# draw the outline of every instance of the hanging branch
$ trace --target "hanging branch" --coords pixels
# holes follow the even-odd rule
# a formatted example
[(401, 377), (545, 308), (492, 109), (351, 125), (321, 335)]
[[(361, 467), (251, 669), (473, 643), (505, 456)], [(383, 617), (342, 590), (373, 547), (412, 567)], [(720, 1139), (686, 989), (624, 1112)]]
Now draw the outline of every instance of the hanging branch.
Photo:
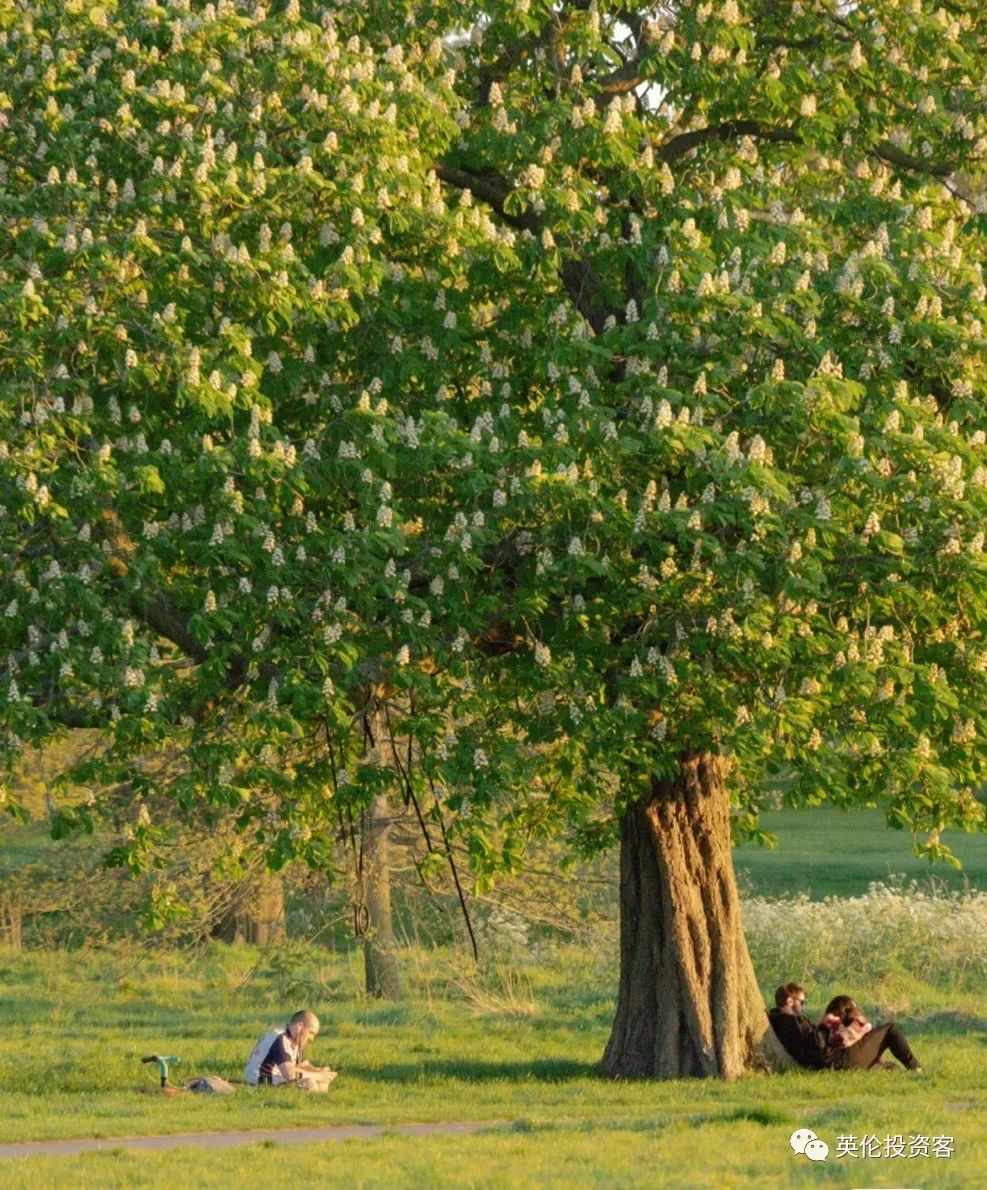
[[(407, 731), (407, 756), (406, 763), (409, 779), (412, 771), (413, 761), (413, 739), (412, 730)], [(413, 719), (415, 715), (414, 700), (414, 694), (412, 690), (409, 693), (409, 718)]]
[(431, 774), (426, 774), (438, 812), (438, 818), (446, 853), (456, 888), (461, 908), (470, 938), (474, 956), (474, 960), (478, 962), (478, 948), (467, 905), (452, 850), (448, 838), (438, 795)]
[(402, 764), (396, 747), (393, 729), (391, 723), (388, 703), (384, 702), (383, 706), (388, 728), (390, 744), (395, 763), (403, 783), (405, 791), (404, 805), (407, 809), (409, 801), (412, 803), (426, 843), (428, 852), (431, 853), (435, 851), (428, 828), (416, 797), (410, 777), (410, 768), (406, 771)]
[[(338, 792), (337, 769), (332, 743), (327, 729), (327, 746), (329, 754), (334, 791), (344, 837), (346, 832), (346, 827), (342, 819), (342, 806), (338, 799)], [(362, 874), (362, 857), (357, 861), (357, 851), (351, 809), (347, 804), (346, 810), (349, 823), (349, 831), (351, 847), (358, 876)]]
[(342, 806), (339, 800), (336, 767), (328, 721), (325, 721), (326, 742), (330, 758), (331, 776), (333, 787), (333, 799), (339, 823), (340, 841), (345, 845), (347, 836), (346, 825), (343, 818)]

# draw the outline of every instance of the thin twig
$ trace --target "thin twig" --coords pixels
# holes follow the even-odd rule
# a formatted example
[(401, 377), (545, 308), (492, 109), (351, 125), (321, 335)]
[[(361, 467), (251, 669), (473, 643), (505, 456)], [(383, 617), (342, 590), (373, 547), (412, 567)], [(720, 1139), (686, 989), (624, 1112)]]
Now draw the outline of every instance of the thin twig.
[(448, 839), (440, 802), (431, 774), (426, 774), (429, 782), (438, 813), (439, 823), (447, 856), (459, 899), (460, 904), (471, 942), (475, 961), (478, 961), (478, 948), (464, 894), (459, 877), (458, 871)]
[(411, 782), (410, 775), (403, 767), (396, 747), (393, 729), (391, 725), (389, 707), (386, 701), (383, 705), (388, 728), (389, 740), (395, 763), (404, 785), (406, 794), (404, 803), (406, 809), (409, 801), (413, 804), (429, 853), (435, 850), (430, 835)]

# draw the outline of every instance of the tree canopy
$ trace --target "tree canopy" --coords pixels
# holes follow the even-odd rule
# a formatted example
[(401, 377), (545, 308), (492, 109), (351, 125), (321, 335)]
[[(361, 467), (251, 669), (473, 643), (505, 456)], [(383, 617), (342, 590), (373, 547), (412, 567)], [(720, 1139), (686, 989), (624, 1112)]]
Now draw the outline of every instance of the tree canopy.
[[(879, 800), (937, 856), (941, 829), (982, 825), (987, 675), (985, 244), (987, 21), (981, 4), (910, 0), (629, 4), (524, 0), (315, 3), (29, 0), (0, 12), (0, 741), (7, 759), (71, 726), (102, 727), (102, 745), (75, 774), (154, 791), (147, 755), (177, 748), (185, 763), (168, 788), (181, 807), (234, 806), (276, 858), (328, 865), (338, 810), (392, 788), (468, 843), (480, 879), (515, 865), (530, 834), (565, 829), (585, 848), (610, 842), (621, 806), (648, 774), (672, 775), (686, 754), (718, 752), (731, 779), (736, 828), (754, 832), (767, 774), (792, 769), (791, 800)], [(154, 845), (155, 822), (145, 811), (131, 833), (134, 856)], [(64, 822), (86, 826), (91, 806), (63, 810)]]

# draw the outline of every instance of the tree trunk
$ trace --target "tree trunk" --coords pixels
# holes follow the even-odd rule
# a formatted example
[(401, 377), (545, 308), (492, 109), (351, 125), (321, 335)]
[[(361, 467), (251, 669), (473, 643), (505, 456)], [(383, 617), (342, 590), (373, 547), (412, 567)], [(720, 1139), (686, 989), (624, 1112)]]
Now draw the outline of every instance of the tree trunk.
[(391, 820), (386, 796), (375, 797), (365, 823), (361, 888), (365, 913), (362, 925), (367, 995), (396, 1001), (402, 997), (394, 948), (390, 888), (390, 840)]
[(602, 1062), (602, 1071), (609, 1076), (662, 1078), (716, 1076), (731, 1080), (753, 1066), (764, 1066), (764, 1039), (769, 1027), (742, 928), (732, 857), (728, 794), (723, 782), (719, 758), (709, 752), (683, 759), (678, 777), (669, 781), (652, 780), (650, 794), (628, 806), (621, 824), (620, 889), (620, 984), (615, 1020)]
[(211, 936), (231, 944), (247, 942), (262, 946), (284, 938), (284, 886), (282, 876), (264, 870), (259, 876), (249, 878), (236, 888), (232, 902), (211, 930)]
[(22, 934), (23, 914), (21, 905), (15, 896), (6, 896), (0, 897), (0, 944), (5, 945), (15, 952), (20, 952), (22, 945)]
[(243, 931), (247, 942), (262, 946), (284, 939), (284, 883), (282, 877), (275, 873), (264, 871), (259, 878), (253, 890), (244, 916)]

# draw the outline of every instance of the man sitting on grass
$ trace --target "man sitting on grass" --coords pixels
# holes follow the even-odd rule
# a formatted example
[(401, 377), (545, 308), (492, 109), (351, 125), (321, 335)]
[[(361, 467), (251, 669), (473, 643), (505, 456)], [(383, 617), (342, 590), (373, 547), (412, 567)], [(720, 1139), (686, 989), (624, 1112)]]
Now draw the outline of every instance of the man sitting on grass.
[(805, 1001), (805, 988), (796, 983), (790, 982), (778, 988), (775, 994), (776, 1007), (768, 1013), (773, 1030), (784, 1048), (799, 1065), (808, 1069), (824, 1069), (828, 1067), (827, 1054), (828, 1032), (814, 1024), (803, 1012)]
[(249, 1085), (278, 1085), (295, 1084), (304, 1089), (324, 1089), (336, 1076), (336, 1072), (327, 1067), (321, 1068), (314, 1066), (304, 1058), (304, 1046), (319, 1035), (320, 1023), (314, 1013), (304, 1010), (294, 1014), (284, 1030), (271, 1030), (255, 1045), (244, 1071), (244, 1081)]
[(849, 997), (837, 997), (827, 1008), (827, 1017), (817, 1026), (804, 1014), (805, 988), (796, 983), (790, 982), (778, 988), (775, 994), (776, 1007), (769, 1012), (769, 1020), (778, 1039), (792, 1058), (801, 1066), (808, 1069), (865, 1069), (877, 1067), (885, 1050), (889, 1049), (907, 1069), (919, 1073), (923, 1072), (899, 1028), (891, 1023), (875, 1028), (868, 1023)]

